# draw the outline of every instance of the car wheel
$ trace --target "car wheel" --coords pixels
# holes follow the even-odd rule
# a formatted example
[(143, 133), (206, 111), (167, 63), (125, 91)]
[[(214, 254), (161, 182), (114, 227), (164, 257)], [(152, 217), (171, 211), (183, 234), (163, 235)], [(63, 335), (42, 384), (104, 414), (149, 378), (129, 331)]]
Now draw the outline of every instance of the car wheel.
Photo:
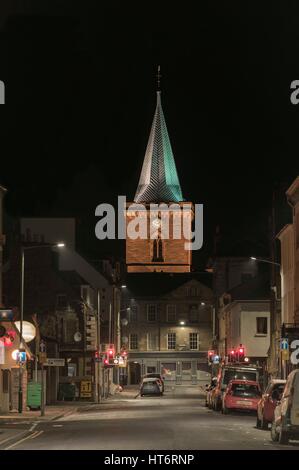
[(260, 426), (261, 424), (261, 429), (266, 430), (268, 430), (268, 423), (262, 416), (262, 419), (260, 423), (261, 423)]
[(279, 437), (277, 431), (275, 422), (273, 420), (271, 427), (271, 438), (273, 442), (277, 442)]
[(282, 425), (280, 431), (279, 435), (279, 439), (278, 439), (280, 444), (285, 445), (283, 444), (288, 444), (289, 440), (289, 435), (282, 427)]
[(256, 427), (257, 429), (261, 429), (261, 421), (258, 417), (257, 415), (256, 423)]

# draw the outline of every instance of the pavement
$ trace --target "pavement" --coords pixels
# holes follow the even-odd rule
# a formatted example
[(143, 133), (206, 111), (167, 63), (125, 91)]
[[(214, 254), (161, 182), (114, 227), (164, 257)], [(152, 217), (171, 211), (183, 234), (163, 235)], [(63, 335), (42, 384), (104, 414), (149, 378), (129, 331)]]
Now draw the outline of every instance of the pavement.
[[(199, 387), (174, 386), (176, 387), (166, 387), (164, 397), (136, 397), (139, 388), (130, 387), (99, 404), (86, 404), (70, 409), (64, 408), (65, 414), (61, 416), (50, 414), (53, 419), (39, 420), (29, 423), (19, 421), (19, 423), (12, 422), (0, 425), (0, 450), (104, 450), (109, 455), (116, 450), (231, 450), (239, 449), (246, 450), (281, 450), (286, 449), (299, 450), (299, 441), (284, 446), (271, 442), (270, 431), (256, 429), (256, 419), (254, 415), (238, 413), (226, 415), (205, 408), (203, 395)], [(7, 435), (1, 435), (4, 429)]]

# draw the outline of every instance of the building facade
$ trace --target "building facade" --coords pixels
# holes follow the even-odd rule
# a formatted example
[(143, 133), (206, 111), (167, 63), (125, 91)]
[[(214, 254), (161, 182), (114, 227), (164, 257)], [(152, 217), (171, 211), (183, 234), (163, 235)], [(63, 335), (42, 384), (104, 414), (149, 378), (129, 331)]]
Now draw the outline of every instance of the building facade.
[(270, 312), (269, 287), (266, 276), (262, 275), (254, 278), (231, 289), (220, 297), (218, 313), (218, 325), (219, 329), (218, 338), (218, 352), (222, 359), (228, 358), (231, 350), (235, 350), (242, 345), (244, 349), (245, 356), (249, 358), (251, 362), (258, 363), (266, 368), (266, 364), (270, 342)]
[[(202, 384), (207, 382), (210, 375), (207, 360), (207, 353), (212, 344), (214, 324), (213, 294), (211, 289), (192, 277), (188, 279), (182, 279), (179, 274), (169, 277), (165, 274), (152, 275), (148, 274), (137, 284), (136, 279), (129, 279), (127, 283), (127, 295), (125, 299), (128, 310), (122, 320), (122, 340), (128, 351), (128, 359), (127, 380), (129, 384), (139, 383), (142, 376), (147, 373), (161, 373), (165, 378), (166, 384), (178, 385), (183, 384)], [(146, 289), (141, 287), (142, 281)]]
[(298, 367), (299, 360), (296, 354), (292, 361), (292, 354), (298, 346), (299, 336), (299, 175), (286, 192), (287, 201), (291, 208), (292, 213), (292, 223), (285, 225), (277, 236), (281, 245), (281, 266), (280, 270), (281, 280), (281, 321), (280, 338), (287, 338), (289, 343), (289, 358), (280, 356), (280, 369), (282, 377), (286, 377), (293, 367)]

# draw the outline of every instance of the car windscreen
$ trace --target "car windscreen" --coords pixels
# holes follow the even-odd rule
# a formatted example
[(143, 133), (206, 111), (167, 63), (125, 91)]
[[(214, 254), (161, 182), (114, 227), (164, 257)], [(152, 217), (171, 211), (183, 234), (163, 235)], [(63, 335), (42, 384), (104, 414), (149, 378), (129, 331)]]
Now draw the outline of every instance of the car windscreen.
[(257, 386), (252, 384), (232, 384), (232, 395), (234, 396), (248, 398), (255, 398), (260, 396), (261, 395), (259, 390)]
[(223, 384), (228, 385), (228, 383), (232, 380), (241, 380), (256, 381), (257, 379), (257, 373), (253, 371), (249, 371), (243, 370), (245, 371), (230, 370), (226, 370), (224, 374), (223, 383)]

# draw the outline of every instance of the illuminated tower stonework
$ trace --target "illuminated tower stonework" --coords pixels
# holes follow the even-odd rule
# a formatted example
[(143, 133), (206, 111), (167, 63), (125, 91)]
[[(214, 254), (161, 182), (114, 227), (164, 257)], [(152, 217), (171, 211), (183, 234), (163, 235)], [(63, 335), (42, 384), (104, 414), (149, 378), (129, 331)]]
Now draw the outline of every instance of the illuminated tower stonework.
[[(184, 246), (191, 235), (192, 222), (194, 215), (193, 204), (184, 200), (181, 189), (161, 104), (161, 94), (158, 90), (156, 109), (147, 146), (140, 178), (136, 193), (133, 202), (127, 204), (126, 218), (127, 228), (130, 223), (137, 215), (137, 211), (133, 209), (129, 210), (130, 206), (140, 204), (144, 205), (144, 210), (138, 212), (139, 219), (146, 219), (147, 235), (143, 238), (131, 239), (127, 234), (126, 245), (126, 262), (128, 272), (191, 272), (192, 251)], [(152, 204), (164, 204), (163, 211), (157, 211), (156, 216), (149, 212)], [(163, 237), (162, 230), (164, 217), (168, 218), (169, 236)], [(181, 236), (174, 235), (180, 231)], [(153, 232), (157, 235), (152, 238)]]

